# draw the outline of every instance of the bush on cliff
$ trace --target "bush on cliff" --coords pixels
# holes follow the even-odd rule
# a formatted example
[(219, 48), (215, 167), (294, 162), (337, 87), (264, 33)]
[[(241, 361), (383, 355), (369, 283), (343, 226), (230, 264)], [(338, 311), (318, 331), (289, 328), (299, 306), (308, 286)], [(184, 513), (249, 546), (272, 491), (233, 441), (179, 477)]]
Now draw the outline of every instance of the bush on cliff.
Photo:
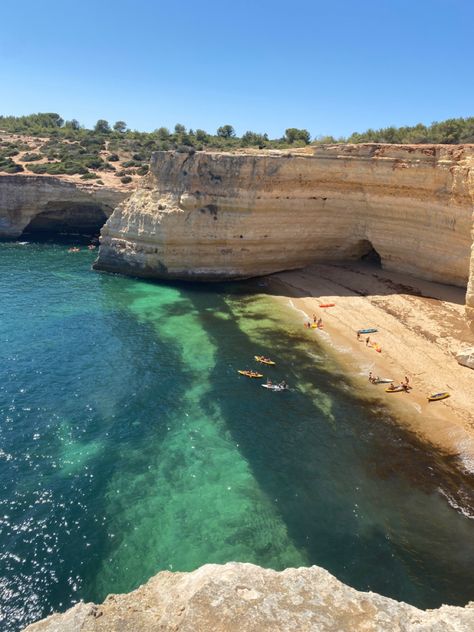
[(23, 155), (22, 160), (25, 162), (32, 162), (40, 160), (43, 158), (42, 154), (34, 153), (27, 153)]

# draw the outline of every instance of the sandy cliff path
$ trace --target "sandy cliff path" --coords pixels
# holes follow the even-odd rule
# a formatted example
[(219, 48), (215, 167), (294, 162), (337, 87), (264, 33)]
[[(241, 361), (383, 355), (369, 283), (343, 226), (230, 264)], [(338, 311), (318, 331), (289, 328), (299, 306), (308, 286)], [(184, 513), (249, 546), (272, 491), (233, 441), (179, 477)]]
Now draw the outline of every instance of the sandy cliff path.
[[(454, 356), (461, 346), (474, 343), (474, 334), (469, 331), (464, 314), (464, 292), (459, 288), (421, 281), (412, 277), (361, 264), (347, 265), (314, 265), (303, 270), (281, 273), (273, 277), (287, 285), (276, 285), (281, 291), (281, 300), (294, 304), (296, 317), (304, 324), (303, 311), (310, 316), (314, 313), (323, 318), (324, 331), (308, 330), (308, 342), (317, 337), (346, 364), (356, 385), (363, 390), (375, 394), (395, 410), (401, 422), (424, 439), (452, 453), (462, 453), (464, 463), (474, 465), (474, 372), (458, 364)], [(370, 369), (377, 375), (390, 377), (399, 382), (408, 374), (413, 388), (410, 393), (386, 394), (382, 385), (375, 386), (368, 384), (367, 375)], [(365, 345), (365, 338), (357, 342), (356, 329), (375, 326), (379, 331), (370, 338), (382, 346), (381, 354)], [(448, 390), (452, 397), (442, 402), (428, 403), (427, 394)], [(319, 309), (319, 303), (334, 302), (336, 307)]]

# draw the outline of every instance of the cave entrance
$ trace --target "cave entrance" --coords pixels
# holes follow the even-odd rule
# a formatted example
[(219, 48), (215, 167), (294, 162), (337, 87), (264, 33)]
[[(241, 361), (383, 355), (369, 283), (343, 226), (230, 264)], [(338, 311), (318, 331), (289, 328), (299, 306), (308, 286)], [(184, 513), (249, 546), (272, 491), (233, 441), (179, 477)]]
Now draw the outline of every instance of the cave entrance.
[(69, 236), (76, 235), (91, 236), (99, 234), (100, 230), (107, 220), (107, 215), (104, 210), (100, 205), (83, 203), (84, 204), (55, 202), (47, 204), (43, 211), (36, 215), (23, 230), (22, 236), (33, 236), (36, 238), (50, 238), (59, 235)]
[(362, 240), (357, 244), (358, 258), (359, 260), (378, 268), (382, 268), (382, 260), (380, 255), (369, 240)]

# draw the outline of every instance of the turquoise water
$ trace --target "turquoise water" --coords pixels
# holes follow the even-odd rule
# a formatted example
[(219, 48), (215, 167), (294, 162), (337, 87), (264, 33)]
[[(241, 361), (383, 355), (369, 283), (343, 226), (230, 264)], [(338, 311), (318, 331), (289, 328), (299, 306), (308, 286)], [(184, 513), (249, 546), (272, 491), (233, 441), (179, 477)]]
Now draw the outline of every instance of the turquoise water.
[[(191, 570), (206, 562), (247, 561), (273, 568), (318, 564), (358, 589), (369, 589), (427, 608), (446, 602), (461, 605), (473, 598), (474, 522), (447, 502), (446, 496), (469, 511), (473, 498), (471, 480), (461, 477), (446, 459), (428, 452), (413, 438), (402, 433), (377, 402), (356, 400), (339, 370), (298, 324), (293, 325), (284, 307), (278, 307), (257, 283), (223, 286), (172, 286), (95, 273), (89, 270), (95, 253), (68, 254), (64, 245), (0, 243), (0, 595), (1, 629), (15, 630), (55, 610), (63, 610), (80, 599), (101, 601), (107, 593), (131, 590), (161, 569)], [(270, 354), (279, 364), (265, 373), (291, 383), (291, 392), (271, 393), (236, 373), (238, 368), (254, 367), (254, 353)]]

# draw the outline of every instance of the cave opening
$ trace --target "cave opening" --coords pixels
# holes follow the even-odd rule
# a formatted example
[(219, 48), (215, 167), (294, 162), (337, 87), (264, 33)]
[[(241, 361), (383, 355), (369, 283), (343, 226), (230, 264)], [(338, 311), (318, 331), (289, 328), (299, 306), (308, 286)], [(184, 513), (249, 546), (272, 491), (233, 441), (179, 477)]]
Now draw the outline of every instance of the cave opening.
[(373, 245), (369, 240), (361, 240), (357, 245), (357, 250), (358, 260), (369, 264), (373, 266), (378, 268), (382, 268), (382, 260), (380, 255)]
[(81, 236), (85, 238), (98, 235), (108, 216), (101, 205), (95, 204), (64, 203), (56, 202), (49, 204), (39, 213), (33, 217), (23, 231), (22, 236), (38, 239), (47, 239), (59, 237), (77, 237)]

